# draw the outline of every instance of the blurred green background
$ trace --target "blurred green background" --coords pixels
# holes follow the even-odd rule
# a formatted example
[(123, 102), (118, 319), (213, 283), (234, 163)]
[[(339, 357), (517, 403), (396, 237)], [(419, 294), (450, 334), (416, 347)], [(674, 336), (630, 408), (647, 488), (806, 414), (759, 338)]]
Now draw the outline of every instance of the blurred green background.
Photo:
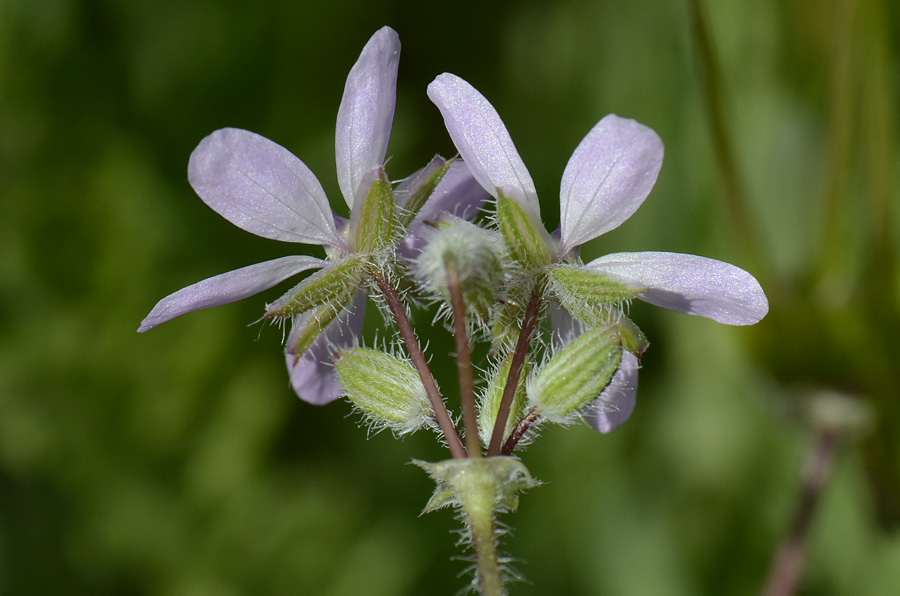
[[(451, 513), (417, 517), (432, 490), (423, 472), (407, 462), (447, 457), (427, 433), (398, 441), (386, 433), (370, 437), (343, 401), (319, 409), (299, 401), (288, 387), (277, 328), (252, 324), (277, 293), (189, 315), (139, 336), (134, 329), (160, 297), (202, 278), (297, 250), (240, 231), (207, 208), (191, 191), (184, 174), (191, 149), (208, 133), (224, 125), (248, 128), (287, 146), (316, 172), (335, 204), (340, 203), (333, 163), (333, 126), (345, 76), (370, 34), (385, 24), (395, 27), (404, 43), (389, 173), (400, 179), (435, 154), (455, 152), (424, 89), (433, 76), (448, 70), (468, 79), (497, 106), (538, 186), (549, 228), (556, 225), (559, 177), (573, 148), (600, 117), (612, 111), (656, 128), (668, 149), (659, 182), (645, 205), (629, 222), (586, 247), (584, 257), (623, 250), (667, 250), (707, 255), (751, 269), (769, 293), (773, 312), (755, 328), (732, 328), (635, 303), (631, 314), (650, 337), (636, 413), (624, 427), (604, 437), (583, 426), (550, 429), (524, 455), (525, 464), (546, 484), (524, 496), (505, 543), (527, 581), (513, 586), (513, 594), (630, 595), (755, 594), (761, 589), (774, 551), (793, 515), (803, 461), (817, 430), (804, 413), (811, 396), (838, 391), (866, 412), (870, 422), (842, 440), (809, 537), (809, 564), (802, 595), (887, 595), (900, 593), (900, 382), (897, 370), (900, 305), (897, 228), (900, 10), (893, 0), (723, 0), (462, 2), (163, 0), (0, 0), (0, 593), (123, 595), (354, 595), (454, 594), (463, 584)], [(437, 373), (449, 395), (456, 385), (452, 365)]]

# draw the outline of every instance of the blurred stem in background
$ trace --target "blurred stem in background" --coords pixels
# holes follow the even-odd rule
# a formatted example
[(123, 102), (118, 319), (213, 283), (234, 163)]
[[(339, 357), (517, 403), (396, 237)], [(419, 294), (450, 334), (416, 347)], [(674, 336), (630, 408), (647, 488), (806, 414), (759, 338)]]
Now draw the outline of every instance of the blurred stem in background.
[(832, 43), (823, 57), (828, 78), (823, 109), (825, 131), (821, 187), (815, 189), (821, 224), (813, 257), (803, 276), (787, 276), (773, 270), (762, 249), (764, 237), (754, 217), (741, 177), (736, 148), (728, 122), (725, 95), (717, 64), (716, 48), (702, 0), (690, 0), (695, 40), (713, 144), (723, 182), (726, 217), (741, 256), (769, 293), (771, 307), (768, 322), (754, 330), (754, 353), (787, 389), (788, 411), (800, 412), (805, 387), (853, 394), (855, 407), (845, 411), (844, 422), (858, 427), (839, 433), (832, 428), (818, 428), (810, 418), (803, 421), (817, 439), (811, 441), (808, 469), (802, 476), (798, 503), (785, 543), (774, 560), (767, 594), (792, 594), (799, 586), (803, 565), (803, 546), (833, 458), (839, 453), (842, 437), (852, 435), (867, 417), (859, 409), (871, 409), (873, 425), (863, 444), (867, 471), (881, 527), (894, 531), (900, 523), (900, 440), (896, 431), (900, 420), (900, 375), (892, 356), (899, 333), (897, 247), (894, 206), (897, 198), (894, 168), (897, 162), (894, 76), (898, 69), (889, 44), (889, 16), (885, 0), (833, 0), (814, 7), (825, 12), (823, 37)]

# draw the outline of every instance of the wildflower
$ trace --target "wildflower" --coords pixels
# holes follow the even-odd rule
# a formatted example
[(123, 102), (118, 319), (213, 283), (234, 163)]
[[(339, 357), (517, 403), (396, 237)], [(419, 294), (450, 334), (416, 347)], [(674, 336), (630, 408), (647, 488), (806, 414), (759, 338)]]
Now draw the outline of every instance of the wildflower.
[[(301, 398), (311, 403), (324, 404), (340, 396), (340, 387), (330, 359), (335, 347), (349, 346), (360, 332), (365, 302), (363, 291), (369, 266), (387, 261), (404, 232), (396, 212), (393, 191), (383, 169), (395, 106), (400, 43), (396, 32), (386, 26), (373, 34), (348, 76), (338, 114), (336, 130), (336, 161), (339, 189), (352, 214), (348, 220), (333, 214), (322, 186), (308, 167), (285, 148), (253, 132), (231, 128), (219, 129), (202, 140), (189, 159), (188, 176), (190, 184), (205, 203), (236, 226), (259, 236), (285, 242), (323, 245), (327, 260), (302, 255), (283, 257), (222, 274), (184, 288), (161, 300), (141, 323), (140, 333), (180, 315), (202, 308), (233, 302), (266, 290), (305, 270), (320, 269), (267, 308), (267, 317), (293, 318), (293, 327), (285, 350), (292, 386)], [(430, 164), (432, 176), (403, 195), (405, 201), (427, 182), (434, 183), (420, 205), (421, 211), (434, 211), (436, 205), (449, 210), (468, 206), (452, 204), (454, 196), (463, 201), (478, 201), (471, 193), (461, 196), (467, 171), (461, 162), (446, 163), (438, 157)], [(452, 188), (440, 188), (441, 176), (453, 169)]]
[[(498, 201), (498, 219), (503, 227), (501, 207), (511, 213), (509, 225), (523, 231), (509, 234), (518, 244), (509, 250), (525, 266), (549, 277), (552, 295), (565, 308), (552, 311), (555, 344), (560, 347), (584, 331), (581, 322), (594, 327), (605, 317), (624, 317), (617, 305), (634, 298), (676, 311), (703, 316), (732, 326), (757, 323), (768, 312), (768, 302), (755, 277), (733, 265), (699, 256), (662, 252), (619, 253), (601, 257), (583, 265), (577, 261), (578, 246), (618, 227), (638, 209), (654, 185), (662, 163), (663, 143), (653, 130), (637, 122), (611, 114), (600, 120), (579, 144), (563, 172), (560, 193), (560, 229), (555, 234), (546, 233), (540, 218), (540, 206), (533, 181), (496, 110), (478, 91), (460, 77), (447, 73), (438, 76), (428, 87), (428, 95), (442, 113), (449, 135), (478, 182)], [(599, 430), (608, 433), (626, 420), (634, 407), (639, 356), (647, 342), (639, 338), (623, 355), (618, 371), (588, 412), (588, 420)]]

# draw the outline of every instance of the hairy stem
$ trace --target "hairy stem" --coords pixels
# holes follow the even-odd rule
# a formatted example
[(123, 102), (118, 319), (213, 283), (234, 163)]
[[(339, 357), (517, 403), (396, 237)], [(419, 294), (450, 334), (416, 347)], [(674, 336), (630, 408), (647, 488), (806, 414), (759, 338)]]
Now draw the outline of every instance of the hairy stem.
[(493, 430), (487, 454), (491, 456), (500, 455), (504, 433), (509, 416), (510, 410), (529, 348), (531, 337), (536, 325), (541, 303), (541, 291), (540, 284), (536, 284), (526, 308), (521, 328), (510, 367)]
[(505, 442), (501, 451), (501, 455), (511, 455), (517, 445), (528, 430), (541, 416), (536, 410), (532, 409), (517, 425), (513, 430)]
[(478, 425), (475, 407), (474, 380), (472, 366), (471, 351), (466, 324), (466, 307), (459, 272), (454, 259), (445, 257), (445, 261), (453, 320), (460, 395), (464, 424), (466, 445), (469, 457), (481, 457), (481, 448), (479, 440)]
[(493, 503), (478, 503), (474, 508), (470, 502), (465, 508), (473, 541), (472, 547), (475, 553), (477, 570), (477, 582), (482, 596), (503, 596), (507, 594), (504, 587), (495, 534), (495, 522), (492, 509)]
[(379, 273), (374, 273), (373, 278), (384, 296), (389, 308), (393, 315), (410, 357), (422, 381), (433, 409), (435, 418), (443, 432), (452, 456), (456, 458), (463, 458), (467, 455), (458, 431), (452, 421), (440, 393), (412, 325), (407, 315), (401, 299), (395, 288)]

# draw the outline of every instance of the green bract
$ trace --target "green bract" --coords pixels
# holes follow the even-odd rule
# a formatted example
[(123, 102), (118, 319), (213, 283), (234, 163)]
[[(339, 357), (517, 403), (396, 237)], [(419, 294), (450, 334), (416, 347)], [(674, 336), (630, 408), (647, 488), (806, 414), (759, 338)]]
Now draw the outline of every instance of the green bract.
[(579, 336), (554, 355), (527, 383), (528, 402), (544, 418), (552, 422), (564, 423), (597, 398), (606, 387), (619, 366), (622, 355), (621, 339), (615, 331), (609, 328), (595, 328)]

